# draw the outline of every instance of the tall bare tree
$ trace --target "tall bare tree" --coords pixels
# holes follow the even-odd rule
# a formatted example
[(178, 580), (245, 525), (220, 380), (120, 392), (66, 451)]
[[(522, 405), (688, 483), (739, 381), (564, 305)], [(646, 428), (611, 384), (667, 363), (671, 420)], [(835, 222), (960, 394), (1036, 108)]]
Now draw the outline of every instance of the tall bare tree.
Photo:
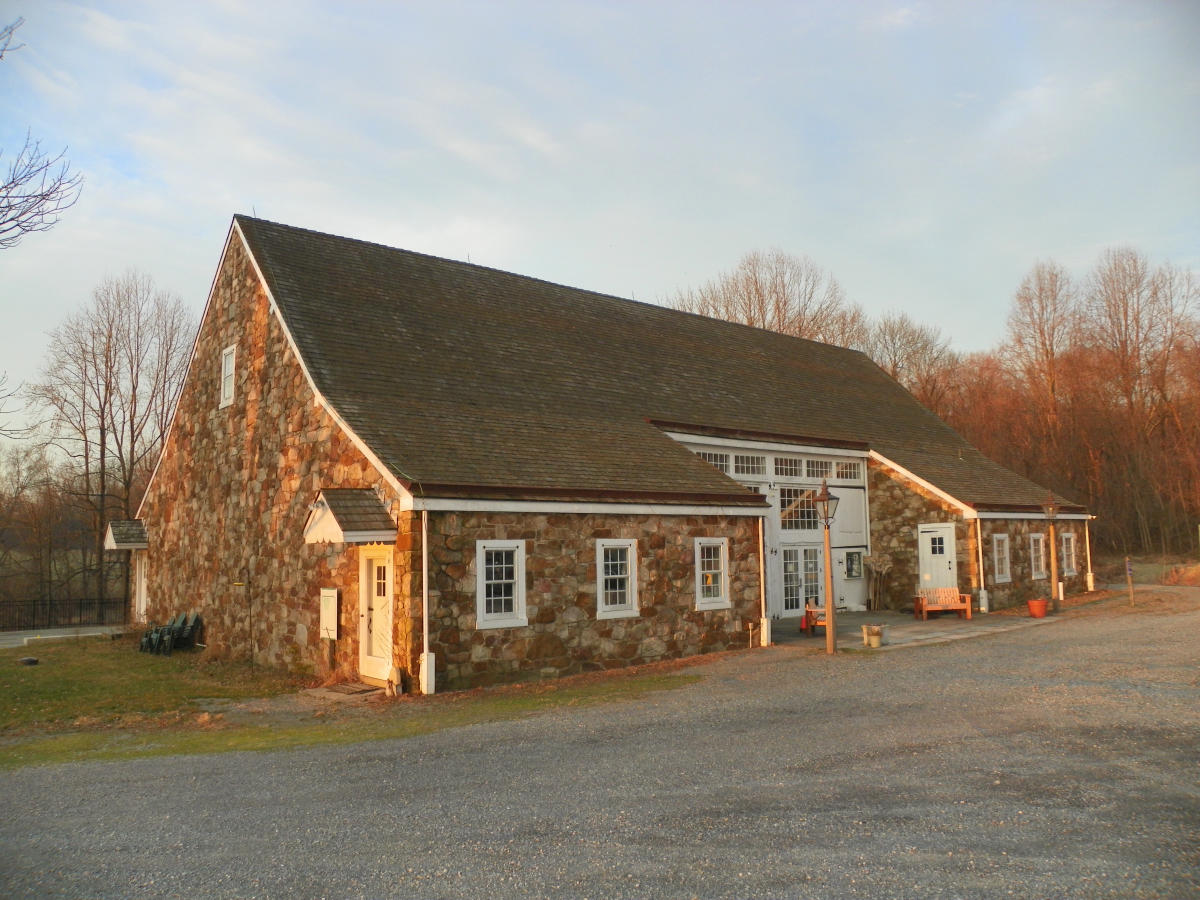
[(885, 314), (868, 330), (863, 349), (875, 362), (902, 385), (929, 409), (940, 415), (946, 414), (950, 390), (958, 360), (947, 340), (936, 327), (918, 324), (904, 312)]
[[(53, 331), (41, 381), (30, 388), (31, 399), (46, 413), (51, 442), (65, 452), (74, 467), (77, 497), (93, 518), (96, 561), (103, 559), (103, 536), (109, 520), (115, 515), (130, 517), (138, 504), (146, 476), (154, 463), (185, 372), (195, 322), (178, 297), (156, 287), (149, 277), (133, 270), (120, 277), (106, 279), (93, 293), (92, 302)], [(104, 597), (105, 577), (96, 574), (98, 596)]]
[(23, 433), (25, 429), (10, 425), (9, 418), (13, 411), (9, 408), (9, 404), (14, 401), (18, 393), (18, 389), (8, 387), (8, 377), (7, 372), (0, 372), (0, 437), (14, 438)]
[(777, 250), (747, 253), (733, 270), (720, 274), (700, 287), (681, 290), (666, 302), (673, 308), (804, 338), (845, 346), (860, 333), (864, 317), (860, 308), (850, 303), (836, 278), (808, 257), (793, 255)]
[[(23, 145), (9, 164), (4, 180), (0, 185), (0, 248), (14, 248), (26, 234), (50, 230), (59, 220), (60, 214), (76, 203), (82, 184), (82, 176), (71, 171), (69, 162), (65, 158), (65, 150), (55, 155), (44, 152), (39, 142), (27, 132)], [(13, 45), (15, 31), (23, 24), (23, 19), (19, 18), (0, 29), (0, 61), (9, 52), (20, 49), (23, 45)]]

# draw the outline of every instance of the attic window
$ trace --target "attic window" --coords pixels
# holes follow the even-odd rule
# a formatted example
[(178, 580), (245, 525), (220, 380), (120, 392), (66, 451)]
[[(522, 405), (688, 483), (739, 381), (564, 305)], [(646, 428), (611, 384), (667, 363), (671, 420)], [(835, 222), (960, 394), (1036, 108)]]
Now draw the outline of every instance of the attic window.
[(709, 463), (722, 472), (728, 474), (729, 470), (729, 455), (726, 453), (722, 453), (710, 451), (698, 451), (699, 457)]
[(765, 456), (749, 455), (742, 455), (738, 454), (734, 456), (734, 470), (735, 474), (744, 475), (765, 475), (766, 469)]
[(774, 462), (775, 476), (792, 477), (802, 477), (803, 473), (803, 460), (795, 457), (775, 457)]
[(220, 400), (219, 407), (224, 408), (232, 404), (234, 393), (234, 384), (236, 345), (228, 347), (222, 352), (221, 361)]
[(810, 479), (828, 479), (832, 474), (832, 462), (828, 460), (820, 460), (810, 459), (806, 461), (806, 477)]
[(856, 461), (851, 462), (838, 462), (836, 465), (836, 478), (843, 480), (859, 480), (861, 477), (861, 464)]

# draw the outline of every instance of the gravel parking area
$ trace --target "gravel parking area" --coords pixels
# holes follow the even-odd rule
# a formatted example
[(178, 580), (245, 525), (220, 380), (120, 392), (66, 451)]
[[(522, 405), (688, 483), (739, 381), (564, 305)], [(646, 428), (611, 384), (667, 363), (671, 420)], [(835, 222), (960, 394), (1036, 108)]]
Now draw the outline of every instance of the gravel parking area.
[(562, 708), (520, 721), (462, 728), (419, 738), (279, 753), (177, 758), (28, 769), (0, 775), (0, 893), (10, 897), (946, 897), (1182, 898), (1200, 896), (1200, 589), (1138, 610), (1094, 608), (1056, 624), (887, 653), (845, 653), (833, 658), (793, 645), (737, 654), (696, 670), (702, 682), (633, 701), (580, 709)]

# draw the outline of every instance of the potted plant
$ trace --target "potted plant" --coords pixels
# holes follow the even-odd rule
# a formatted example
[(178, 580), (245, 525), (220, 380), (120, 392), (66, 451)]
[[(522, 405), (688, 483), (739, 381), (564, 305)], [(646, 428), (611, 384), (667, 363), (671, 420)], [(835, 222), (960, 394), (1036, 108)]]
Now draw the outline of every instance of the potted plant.
[(1048, 605), (1049, 601), (1044, 598), (1032, 598), (1027, 600), (1029, 615), (1034, 618), (1044, 618), (1047, 613)]

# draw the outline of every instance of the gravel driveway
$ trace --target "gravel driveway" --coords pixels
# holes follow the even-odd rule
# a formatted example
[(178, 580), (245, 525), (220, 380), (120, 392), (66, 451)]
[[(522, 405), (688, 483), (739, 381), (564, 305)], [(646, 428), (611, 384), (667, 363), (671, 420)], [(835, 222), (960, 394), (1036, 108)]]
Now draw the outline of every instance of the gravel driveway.
[(694, 670), (705, 678), (689, 687), (601, 707), (559, 709), (525, 720), (467, 727), (419, 738), (279, 753), (193, 757), (28, 769), (0, 775), (0, 894), (12, 897), (965, 897), (1200, 897), (1200, 590), (1134, 616), (1119, 609), (1067, 617), (1052, 625), (933, 646), (827, 657), (808, 648), (782, 647), (739, 654)]

